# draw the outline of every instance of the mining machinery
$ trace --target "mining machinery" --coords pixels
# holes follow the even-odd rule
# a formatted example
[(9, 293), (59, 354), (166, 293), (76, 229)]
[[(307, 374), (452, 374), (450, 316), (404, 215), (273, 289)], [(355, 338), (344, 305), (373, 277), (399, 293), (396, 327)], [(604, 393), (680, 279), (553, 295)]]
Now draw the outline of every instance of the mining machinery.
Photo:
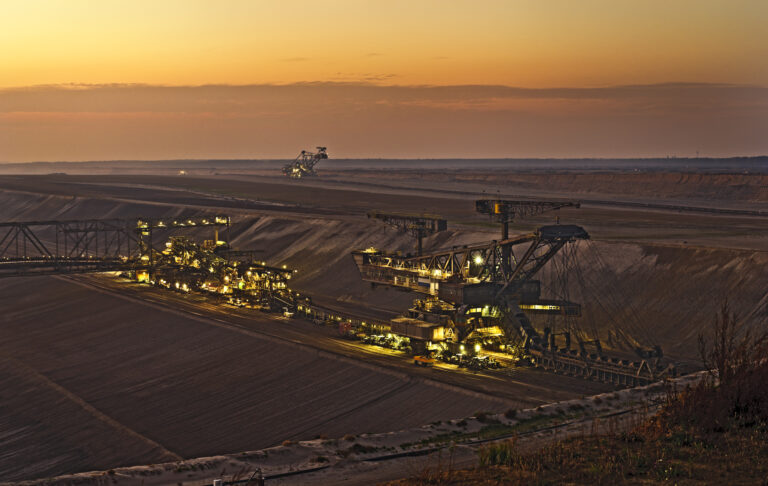
[[(535, 276), (565, 246), (589, 239), (588, 232), (579, 226), (558, 224), (541, 227), (530, 233), (480, 244), (457, 247), (413, 257), (371, 248), (352, 252), (363, 280), (375, 286), (387, 286), (420, 294), (406, 314), (392, 320), (388, 328), (391, 333), (409, 338), (411, 347), (417, 355), (432, 350), (449, 355), (478, 354), (484, 351), (511, 353), (524, 361), (551, 370), (623, 385), (634, 385), (647, 383), (675, 370), (661, 364), (660, 356), (634, 361), (606, 356), (598, 339), (589, 340), (568, 331), (556, 332), (546, 328), (543, 335), (534, 328), (527, 314), (540, 313), (575, 318), (581, 316), (581, 305), (565, 300), (541, 299), (541, 283)], [(487, 207), (504, 222), (509, 223), (511, 214), (519, 215), (516, 205), (485, 200), (475, 203), (481, 213)], [(536, 207), (527, 201), (519, 207), (538, 212), (557, 207), (546, 202)], [(558, 341), (557, 337), (564, 337), (564, 346)], [(571, 337), (578, 343), (572, 348)], [(558, 207), (573, 206), (567, 202)]]
[(509, 226), (515, 219), (519, 219), (540, 214), (547, 211), (556, 210), (567, 207), (579, 208), (581, 203), (568, 201), (513, 200), (491, 199), (476, 200), (475, 206), (477, 212), (491, 216), (497, 222), (502, 223), (502, 239), (505, 240), (509, 237)]
[(172, 232), (207, 227), (213, 227), (218, 241), (218, 229), (228, 230), (229, 217), (216, 215), (208, 217), (164, 220), (143, 218), (127, 219), (49, 220), (21, 222), (0, 222), (0, 277), (82, 273), (139, 269), (143, 269), (151, 273), (156, 252), (153, 248), (153, 235), (156, 240)]
[(423, 238), (439, 232), (447, 230), (447, 220), (436, 215), (426, 214), (415, 215), (398, 213), (389, 213), (377, 211), (372, 211), (368, 213), (368, 218), (377, 219), (404, 232), (409, 234), (417, 239), (417, 255), (421, 255), (423, 251)]
[(258, 262), (244, 255), (240, 258), (225, 250), (226, 246), (221, 241), (207, 240), (200, 244), (186, 237), (176, 237), (169, 238), (165, 245), (167, 247), (156, 255), (153, 275), (137, 274), (138, 281), (146, 281), (165, 288), (186, 292), (196, 291), (215, 295), (236, 306), (246, 306), (274, 311), (295, 312), (299, 301), (309, 303), (308, 298), (300, 299), (298, 294), (289, 289), (288, 283), (294, 273), (291, 269), (269, 266), (264, 262)]
[(136, 219), (135, 231), (138, 236), (139, 261), (136, 268), (146, 269), (147, 275), (151, 279), (155, 270), (157, 251), (154, 246), (153, 239), (157, 239), (158, 234), (165, 235), (173, 230), (184, 229), (194, 229), (200, 227), (214, 227), (214, 237), (211, 245), (220, 249), (228, 248), (228, 242), (219, 239), (219, 228), (223, 228), (223, 231), (228, 232), (230, 224), (230, 217), (222, 215), (217, 215), (212, 217), (177, 219), (145, 218)]
[(423, 296), (416, 300), (407, 317), (395, 324), (394, 328), (413, 327), (405, 333), (415, 334), (420, 329), (418, 336), (440, 337), (458, 343), (486, 337), (500, 345), (506, 344), (513, 335), (521, 335), (526, 346), (539, 344), (540, 338), (522, 311), (521, 305), (531, 312), (577, 315), (580, 311), (579, 305), (569, 302), (540, 299), (540, 284), (533, 276), (566, 244), (590, 237), (582, 227), (571, 225), (542, 226), (537, 231), (505, 240), (465, 246), (414, 257), (407, 257), (370, 248), (352, 253), (364, 280), (374, 285), (390, 286), (419, 293)]
[[(159, 218), (16, 222), (0, 223), (0, 277), (7, 277), (106, 272), (121, 272), (132, 279), (182, 292), (198, 291), (217, 295), (231, 304), (294, 313), (300, 303), (307, 305), (309, 301), (287, 287), (294, 270), (270, 266), (255, 260), (255, 251), (233, 251), (227, 242), (230, 218), (224, 214), (204, 217), (167, 219)], [(213, 238), (198, 243), (191, 238), (179, 236), (178, 232), (213, 229)], [(157, 249), (156, 244), (164, 242), (165, 246)]]
[(326, 152), (326, 147), (322, 147), (318, 146), (315, 153), (303, 150), (301, 152), (294, 161), (288, 164), (283, 167), (283, 174), (293, 179), (299, 179), (303, 177), (318, 175), (313, 167), (321, 160), (328, 159), (328, 156)]

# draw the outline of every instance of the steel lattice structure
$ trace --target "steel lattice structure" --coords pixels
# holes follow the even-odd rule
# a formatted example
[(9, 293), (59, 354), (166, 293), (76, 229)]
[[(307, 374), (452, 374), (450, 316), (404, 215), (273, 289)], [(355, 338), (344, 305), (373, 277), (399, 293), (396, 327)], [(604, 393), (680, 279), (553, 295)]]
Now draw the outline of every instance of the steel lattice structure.
[(566, 243), (590, 237), (583, 228), (573, 225), (555, 225), (540, 228), (535, 232), (505, 240), (458, 248), (416, 257), (405, 257), (395, 253), (389, 253), (372, 249), (353, 252), (363, 279), (372, 283), (404, 288), (427, 294), (435, 294), (436, 287), (438, 297), (456, 304), (466, 303), (468, 297), (465, 287), (484, 287), (485, 299), (491, 301), (504, 295), (517, 292), (533, 279), (535, 275)]
[(155, 231), (168, 229), (193, 228), (202, 226), (229, 227), (229, 218), (225, 216), (216, 216), (208, 218), (197, 218), (181, 220), (140, 219), (123, 219), (9, 222), (0, 223), (0, 277), (94, 272), (132, 269), (143, 267), (151, 269), (156, 251), (152, 244), (152, 235)]
[(313, 167), (321, 160), (328, 159), (328, 156), (326, 152), (326, 147), (319, 147), (318, 145), (316, 153), (303, 150), (301, 152), (293, 162), (288, 164), (283, 167), (283, 173), (290, 178), (298, 179), (302, 177), (317, 175)]
[(436, 215), (423, 214), (419, 215), (412, 215), (396, 213), (388, 213), (376, 211), (370, 211), (367, 217), (380, 220), (386, 224), (393, 226), (417, 239), (417, 255), (421, 255), (423, 251), (423, 238), (436, 233), (447, 230), (447, 220)]
[(477, 212), (489, 215), (502, 225), (502, 239), (507, 239), (509, 224), (518, 219), (537, 215), (547, 211), (556, 210), (567, 207), (572, 207), (579, 208), (581, 203), (566, 201), (513, 200), (489, 199), (476, 200), (475, 206)]

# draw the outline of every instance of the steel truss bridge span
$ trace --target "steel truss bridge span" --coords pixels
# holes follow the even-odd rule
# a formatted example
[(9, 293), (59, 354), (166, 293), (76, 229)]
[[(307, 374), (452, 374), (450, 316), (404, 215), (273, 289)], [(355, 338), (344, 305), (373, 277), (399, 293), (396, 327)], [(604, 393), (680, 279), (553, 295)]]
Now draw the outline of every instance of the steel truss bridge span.
[(533, 277), (566, 243), (589, 238), (589, 234), (581, 227), (573, 225), (542, 226), (535, 232), (500, 241), (496, 241), (475, 245), (458, 247), (421, 256), (405, 257), (399, 254), (370, 249), (352, 252), (363, 279), (373, 284), (397, 287), (421, 293), (434, 295), (455, 305), (485, 303), (525, 291), (527, 286), (534, 293), (538, 293)]
[(64, 220), (49, 220), (18, 222), (0, 222), (0, 278), (5, 277), (81, 273), (127, 270), (141, 267), (151, 268), (158, 250), (154, 248), (152, 241), (153, 232), (203, 227), (228, 228), (230, 221), (225, 215), (211, 217), (163, 220), (158, 218)]

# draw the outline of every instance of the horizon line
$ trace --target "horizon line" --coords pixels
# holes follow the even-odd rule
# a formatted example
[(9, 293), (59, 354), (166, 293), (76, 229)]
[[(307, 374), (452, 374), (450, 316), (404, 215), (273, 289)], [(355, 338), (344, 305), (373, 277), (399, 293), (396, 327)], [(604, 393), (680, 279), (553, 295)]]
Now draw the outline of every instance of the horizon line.
[(689, 81), (669, 81), (653, 83), (608, 84), (602, 85), (578, 86), (561, 85), (546, 87), (536, 87), (512, 85), (494, 83), (490, 84), (474, 83), (446, 84), (389, 84), (371, 81), (319, 81), (295, 81), (283, 83), (257, 82), (240, 84), (218, 83), (187, 84), (137, 83), (124, 83), (116, 82), (94, 83), (69, 82), (6, 86), (0, 85), (0, 91), (11, 91), (37, 89), (73, 89), (126, 88), (207, 88), (222, 87), (237, 88), (260, 87), (290, 87), (337, 86), (389, 88), (469, 88), (473, 87), (496, 88), (503, 88), (528, 91), (569, 90), (592, 90), (626, 88), (659, 87), (711, 87), (734, 88), (755, 88), (766, 89), (768, 85), (747, 83), (711, 82)]
[[(754, 159), (768, 159), (768, 153), (758, 155), (743, 155), (721, 156), (682, 156), (672, 155), (668, 156), (604, 157), (469, 157), (440, 158), (438, 157), (422, 158), (363, 157), (328, 158), (329, 161), (347, 162), (352, 161), (424, 161), (428, 162), (453, 161), (559, 161), (567, 162), (590, 161), (669, 161), (673, 160), (684, 161), (694, 160), (705, 161), (720, 161)], [(182, 162), (280, 162), (293, 160), (295, 157), (287, 158), (184, 158), (162, 159), (117, 159), (95, 160), (43, 160), (23, 162), (5, 161), (0, 161), (0, 165), (58, 164), (97, 164), (101, 163)]]

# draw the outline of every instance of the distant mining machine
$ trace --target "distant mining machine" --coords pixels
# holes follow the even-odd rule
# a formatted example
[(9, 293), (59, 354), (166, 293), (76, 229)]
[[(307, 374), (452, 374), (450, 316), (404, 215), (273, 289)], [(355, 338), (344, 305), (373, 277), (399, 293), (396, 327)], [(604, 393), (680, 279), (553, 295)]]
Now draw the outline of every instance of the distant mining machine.
[(317, 174), (314, 168), (319, 161), (329, 158), (326, 152), (326, 147), (317, 147), (317, 152), (313, 153), (308, 151), (302, 150), (293, 162), (288, 164), (283, 167), (283, 174), (292, 179), (298, 179), (309, 176), (316, 176)]

